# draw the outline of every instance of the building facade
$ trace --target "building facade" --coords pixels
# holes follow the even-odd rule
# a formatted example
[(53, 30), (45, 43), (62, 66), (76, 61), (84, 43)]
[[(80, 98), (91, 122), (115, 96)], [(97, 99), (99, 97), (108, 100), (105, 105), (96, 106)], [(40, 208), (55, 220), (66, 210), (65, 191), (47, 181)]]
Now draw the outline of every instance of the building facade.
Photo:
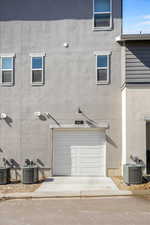
[(150, 105), (149, 101), (150, 97), (150, 65), (149, 61), (150, 55), (150, 34), (131, 35), (127, 35), (122, 35), (116, 39), (122, 47), (122, 83), (121, 87), (122, 91), (122, 164), (132, 162), (132, 158), (135, 158), (143, 164), (145, 168), (148, 175), (150, 172)]
[(120, 173), (122, 158), (122, 109), (121, 86), (121, 47), (114, 39), (122, 33), (122, 0), (62, 0), (28, 0), (24, 1), (14, 0), (15, 1), (2, 0), (0, 10), (0, 46), (1, 68), (0, 103), (0, 142), (1, 156), (14, 162), (16, 167), (24, 164), (26, 158), (35, 161), (43, 170), (48, 171), (47, 176), (59, 175), (72, 176), (106, 176), (119, 175)]

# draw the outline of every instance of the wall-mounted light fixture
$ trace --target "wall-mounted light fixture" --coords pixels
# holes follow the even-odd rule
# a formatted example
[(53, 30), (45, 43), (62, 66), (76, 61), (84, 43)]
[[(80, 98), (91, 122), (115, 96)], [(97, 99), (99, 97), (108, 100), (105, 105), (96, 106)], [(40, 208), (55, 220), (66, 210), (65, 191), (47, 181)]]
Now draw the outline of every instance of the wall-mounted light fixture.
[(81, 114), (82, 114), (82, 111), (79, 107), (78, 109), (78, 113)]
[(6, 119), (7, 118), (7, 114), (3, 112), (1, 113), (0, 114), (0, 119)]
[(34, 112), (34, 116), (36, 117), (40, 117), (41, 116), (41, 112)]
[(66, 42), (62, 45), (66, 48), (70, 47), (69, 46), (69, 43)]

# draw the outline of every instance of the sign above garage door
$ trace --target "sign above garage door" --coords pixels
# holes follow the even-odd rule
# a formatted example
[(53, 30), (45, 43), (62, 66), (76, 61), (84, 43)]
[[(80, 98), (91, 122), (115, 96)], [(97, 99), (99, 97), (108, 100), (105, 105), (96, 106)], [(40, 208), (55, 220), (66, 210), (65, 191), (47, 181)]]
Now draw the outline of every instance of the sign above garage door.
[(53, 132), (53, 175), (56, 176), (106, 176), (106, 148), (105, 131), (98, 129), (54, 129)]

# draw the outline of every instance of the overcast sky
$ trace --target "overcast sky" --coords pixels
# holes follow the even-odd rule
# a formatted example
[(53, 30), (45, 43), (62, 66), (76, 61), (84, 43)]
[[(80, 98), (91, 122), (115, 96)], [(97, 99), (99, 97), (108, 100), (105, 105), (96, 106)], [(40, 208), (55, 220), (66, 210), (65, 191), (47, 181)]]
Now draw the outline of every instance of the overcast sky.
[(140, 33), (141, 30), (143, 34), (144, 33), (150, 33), (150, 0), (123, 0), (124, 2), (124, 7), (123, 14), (124, 18), (123, 18), (124, 23), (123, 30), (124, 28), (124, 33)]

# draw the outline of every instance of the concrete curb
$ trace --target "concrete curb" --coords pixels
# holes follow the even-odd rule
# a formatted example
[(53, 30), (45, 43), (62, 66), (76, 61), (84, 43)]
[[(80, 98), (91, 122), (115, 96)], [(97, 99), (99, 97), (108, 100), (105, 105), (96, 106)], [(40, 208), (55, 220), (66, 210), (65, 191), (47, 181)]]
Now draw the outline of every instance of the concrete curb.
[(147, 190), (143, 191), (104, 191), (86, 191), (68, 192), (41, 192), (19, 193), (1, 194), (0, 196), (0, 200), (5, 200), (22, 199), (35, 199), (58, 198), (80, 198), (105, 197), (112, 197), (134, 196), (139, 196), (150, 195), (150, 190)]

